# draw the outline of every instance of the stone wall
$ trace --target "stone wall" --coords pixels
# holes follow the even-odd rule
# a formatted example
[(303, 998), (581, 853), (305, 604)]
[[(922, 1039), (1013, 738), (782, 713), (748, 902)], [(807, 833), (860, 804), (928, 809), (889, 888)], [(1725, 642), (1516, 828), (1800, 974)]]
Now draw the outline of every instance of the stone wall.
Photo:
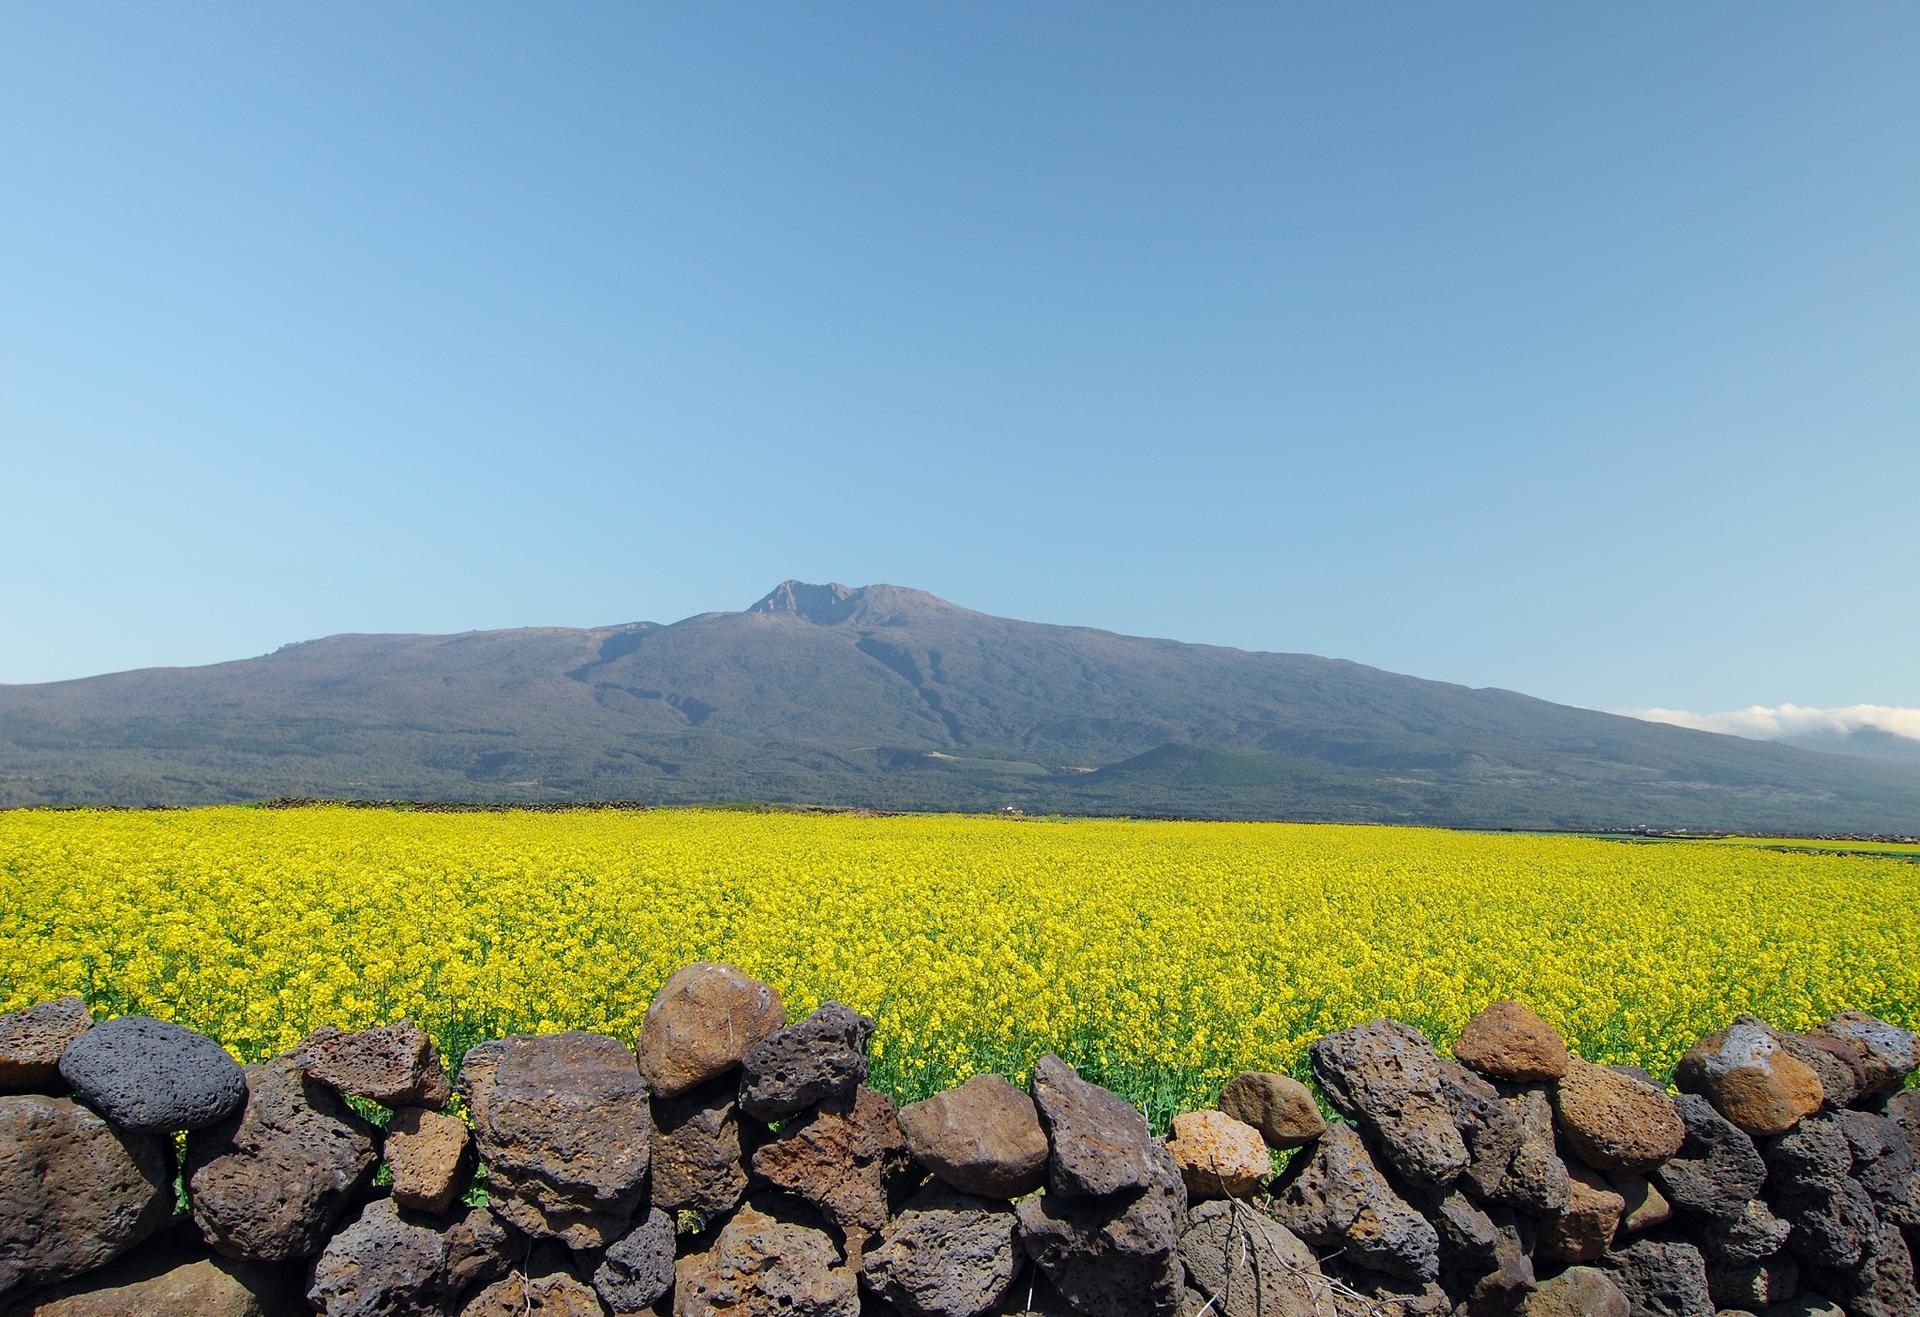
[[(1843, 1014), (1802, 1035), (1744, 1016), (1698, 1043), (1676, 1070), (1677, 1096), (1642, 1072), (1581, 1061), (1525, 1006), (1497, 1002), (1471, 1021), (1446, 1058), (1416, 1029), (1385, 1019), (1320, 1038), (1309, 1051), (1314, 1089), (1284, 1075), (1245, 1073), (1224, 1087), (1217, 1109), (1180, 1115), (1163, 1141), (1137, 1111), (1051, 1055), (1036, 1064), (1029, 1092), (989, 1075), (903, 1108), (865, 1085), (871, 1020), (834, 1003), (790, 1024), (777, 992), (726, 965), (681, 969), (655, 999), (636, 1044), (585, 1032), (497, 1039), (468, 1051), (454, 1089), (429, 1038), (408, 1021), (361, 1033), (319, 1030), (288, 1056), (241, 1068), (214, 1042), (170, 1023), (128, 1016), (96, 1025), (73, 997), (0, 1018), (0, 1312), (12, 1315), (321, 1313), (334, 1317), (648, 1313), (700, 1317), (967, 1317), (1026, 1312), (1103, 1317), (1412, 1317), (1434, 1313), (1607, 1317), (1728, 1313), (1909, 1317), (1920, 1312), (1911, 1257), (1920, 1240), (1920, 1093), (1902, 1086), (1920, 1062), (1915, 1035), (1865, 1015)], [(348, 1096), (392, 1112), (384, 1129), (360, 1118)]]

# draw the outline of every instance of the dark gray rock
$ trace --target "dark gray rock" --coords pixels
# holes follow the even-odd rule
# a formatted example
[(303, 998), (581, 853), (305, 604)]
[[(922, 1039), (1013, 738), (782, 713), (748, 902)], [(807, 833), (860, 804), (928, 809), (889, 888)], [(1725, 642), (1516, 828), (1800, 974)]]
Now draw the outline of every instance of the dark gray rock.
[(1720, 1113), (1705, 1096), (1689, 1093), (1674, 1099), (1685, 1127), (1685, 1139), (1679, 1152), (1651, 1173), (1669, 1202), (1682, 1211), (1710, 1217), (1732, 1216), (1744, 1203), (1757, 1196), (1766, 1177), (1766, 1165), (1751, 1137)]
[(1536, 1273), (1533, 1265), (1531, 1231), (1511, 1208), (1496, 1207), (1490, 1215), (1496, 1228), (1495, 1248), (1491, 1266), (1472, 1279), (1465, 1307), (1470, 1317), (1512, 1313), (1536, 1287)]
[(828, 1002), (799, 1022), (772, 1033), (749, 1048), (743, 1060), (739, 1094), (740, 1109), (750, 1116), (767, 1122), (784, 1119), (828, 1100), (848, 1097), (866, 1080), (869, 1068), (867, 1048), (875, 1027), (873, 1020), (837, 1002)]
[(1317, 1260), (1306, 1244), (1277, 1222), (1239, 1201), (1213, 1200), (1192, 1208), (1178, 1246), (1190, 1283), (1204, 1301), (1210, 1301), (1207, 1317), (1332, 1317), (1332, 1303)]
[(1869, 1193), (1851, 1177), (1852, 1151), (1839, 1115), (1823, 1113), (1802, 1120), (1795, 1128), (1768, 1141), (1763, 1150), (1771, 1178), (1768, 1187), (1774, 1212), (1792, 1228), (1787, 1247), (1797, 1258), (1816, 1268), (1842, 1269), (1855, 1267), (1880, 1224)]
[(1456, 1187), (1446, 1190), (1424, 1213), (1436, 1228), (1439, 1237), (1441, 1266), (1444, 1272), (1456, 1275), (1477, 1276), (1494, 1266), (1499, 1233), (1489, 1214)]
[(963, 1194), (938, 1183), (916, 1195), (882, 1231), (877, 1246), (867, 1248), (861, 1263), (861, 1276), (873, 1293), (906, 1317), (976, 1317), (994, 1311), (1012, 1290), (1021, 1260), (1014, 1209), (1006, 1202)]
[(323, 1246), (332, 1227), (370, 1181), (377, 1159), (374, 1128), (349, 1110), (335, 1091), (307, 1078), (291, 1055), (245, 1068), (246, 1103), (239, 1114), (220, 1125), (189, 1135), (184, 1171), (191, 1213), (204, 1238), (216, 1251), (233, 1258), (273, 1262), (314, 1256)]
[(1800, 1268), (1790, 1256), (1780, 1255), (1738, 1266), (1720, 1265), (1709, 1258), (1707, 1271), (1710, 1296), (1721, 1309), (1744, 1309), (1757, 1311), (1791, 1299), (1798, 1291)]
[(1873, 1200), (1879, 1218), (1907, 1229), (1920, 1228), (1920, 1159), (1916, 1158), (1915, 1144), (1901, 1123), (1884, 1116), (1864, 1111), (1845, 1111), (1836, 1116), (1848, 1144), (1852, 1162), (1851, 1173)]
[(1814, 1035), (1835, 1040), (1852, 1049), (1862, 1069), (1863, 1081), (1859, 1093), (1863, 1097), (1897, 1088), (1920, 1064), (1920, 1035), (1862, 1012), (1850, 1011), (1839, 1013), (1810, 1032)]
[(56, 1092), (65, 1089), (58, 1072), (58, 1063), (66, 1047), (92, 1027), (91, 1015), (80, 997), (69, 996), (0, 1015), (0, 1094), (28, 1092)]
[(1037, 1189), (1045, 1179), (1049, 1145), (1032, 1098), (998, 1075), (977, 1075), (955, 1088), (901, 1108), (898, 1121), (913, 1157), (942, 1180), (964, 1192), (989, 1197), (1016, 1198)]
[(116, 1130), (96, 1113), (68, 1099), (37, 1095), (0, 1097), (0, 1305), (17, 1290), (74, 1276), (105, 1264), (147, 1238), (166, 1220), (172, 1208), (170, 1155), (160, 1139)]
[(146, 1017), (128, 1016), (106, 1021), (81, 1034), (66, 1048), (59, 1062), (59, 1074), (79, 1096), (123, 1130), (152, 1133), (204, 1129), (233, 1115), (246, 1099), (246, 1084), (239, 1064), (213, 1040), (179, 1025)]
[(472, 1115), (476, 1144), (488, 1171), (488, 1188), (494, 1207), (511, 1225), (533, 1236), (554, 1238), (572, 1249), (604, 1248), (624, 1233), (644, 1198), (653, 1125), (647, 1095), (633, 1053), (615, 1038), (576, 1031), (542, 1036), (521, 1036), (482, 1044), (466, 1053), (459, 1083)]
[(1470, 1160), (1464, 1131), (1478, 1125), (1499, 1099), (1489, 1083), (1456, 1063), (1443, 1061), (1423, 1033), (1397, 1021), (1383, 1019), (1323, 1037), (1312, 1044), (1308, 1052), (1313, 1073), (1330, 1103), (1377, 1142), (1390, 1166), (1418, 1186), (1436, 1188), (1449, 1184), (1467, 1168)]
[(1767, 1202), (1757, 1198), (1738, 1204), (1732, 1215), (1692, 1218), (1687, 1234), (1712, 1265), (1736, 1267), (1757, 1263), (1778, 1255), (1791, 1236), (1791, 1226), (1773, 1213)]
[(1339, 1249), (1355, 1264), (1420, 1282), (1436, 1278), (1439, 1273), (1439, 1238), (1437, 1229), (1393, 1190), (1351, 1125), (1335, 1124), (1307, 1151), (1297, 1155), (1274, 1199), (1275, 1219), (1319, 1249)]
[(453, 1223), (401, 1210), (389, 1197), (369, 1201), (329, 1239), (311, 1267), (306, 1299), (322, 1317), (439, 1317), (463, 1292), (508, 1271), (508, 1231), (486, 1209), (472, 1209)]
[(668, 1212), (694, 1211), (710, 1222), (719, 1220), (740, 1204), (748, 1186), (747, 1151), (737, 1111), (737, 1085), (725, 1077), (673, 1098), (654, 1098), (652, 1106), (655, 1129), (652, 1142), (651, 1204)]
[(1852, 1169), (1852, 1153), (1843, 1127), (1834, 1115), (1824, 1113), (1804, 1120), (1791, 1131), (1768, 1140), (1763, 1147), (1763, 1156), (1768, 1168), (1772, 1187), (1785, 1190), (1813, 1190), (1836, 1191)]
[(1607, 1263), (1618, 1286), (1629, 1300), (1634, 1317), (1714, 1317), (1716, 1309), (1708, 1288), (1704, 1259), (1696, 1248), (1684, 1243), (1640, 1240), (1608, 1256)]
[(1920, 1294), (1916, 1294), (1915, 1269), (1909, 1247), (1898, 1227), (1884, 1222), (1866, 1238), (1857, 1264), (1841, 1268), (1814, 1267), (1811, 1280), (1824, 1292), (1838, 1296), (1851, 1317), (1913, 1317), (1920, 1309)]
[(882, 1228), (891, 1218), (893, 1203), (919, 1179), (898, 1124), (896, 1106), (891, 1098), (862, 1086), (850, 1108), (817, 1107), (785, 1125), (777, 1137), (755, 1151), (750, 1161), (754, 1173), (775, 1187), (811, 1203), (851, 1238)]
[(1152, 1185), (1154, 1177), (1153, 1142), (1145, 1116), (1110, 1091), (1086, 1081), (1056, 1055), (1048, 1052), (1035, 1066), (1032, 1082), (1034, 1099), (1049, 1140), (1048, 1187), (1055, 1196), (1103, 1196), (1138, 1192)]
[(1164, 1145), (1149, 1143), (1146, 1153), (1148, 1184), (1145, 1190), (1097, 1197), (1049, 1192), (1027, 1197), (1017, 1207), (1022, 1247), (1074, 1312), (1103, 1317), (1174, 1317), (1185, 1289), (1178, 1247), (1187, 1207), (1185, 1187)]
[(780, 1220), (745, 1206), (725, 1225), (709, 1250), (678, 1259), (673, 1310), (677, 1317), (862, 1317), (857, 1278), (843, 1263), (829, 1236), (821, 1230)]
[(656, 1207), (607, 1249), (592, 1278), (593, 1287), (604, 1303), (616, 1313), (637, 1313), (650, 1308), (673, 1288), (677, 1239), (673, 1220)]
[(1471, 1157), (1463, 1183), (1485, 1201), (1513, 1206), (1541, 1214), (1561, 1213), (1568, 1206), (1570, 1187), (1568, 1167), (1557, 1154), (1551, 1104), (1544, 1089), (1530, 1089), (1496, 1103), (1481, 1122), (1470, 1130), (1469, 1144)]

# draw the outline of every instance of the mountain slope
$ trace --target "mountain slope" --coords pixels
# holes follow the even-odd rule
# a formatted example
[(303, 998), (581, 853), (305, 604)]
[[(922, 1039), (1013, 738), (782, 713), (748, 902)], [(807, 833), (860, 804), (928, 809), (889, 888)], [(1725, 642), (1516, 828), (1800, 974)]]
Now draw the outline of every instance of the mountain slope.
[(811, 800), (892, 808), (993, 808), (1411, 821), (1488, 826), (1631, 826), (1893, 830), (1920, 827), (1920, 769), (1702, 733), (1303, 655), (1260, 653), (994, 618), (897, 586), (820, 586), (788, 581), (747, 610), (587, 630), (544, 628), (447, 636), (333, 636), (241, 662), (0, 688), (0, 804), (89, 801), (182, 803), (291, 794), (454, 799)]

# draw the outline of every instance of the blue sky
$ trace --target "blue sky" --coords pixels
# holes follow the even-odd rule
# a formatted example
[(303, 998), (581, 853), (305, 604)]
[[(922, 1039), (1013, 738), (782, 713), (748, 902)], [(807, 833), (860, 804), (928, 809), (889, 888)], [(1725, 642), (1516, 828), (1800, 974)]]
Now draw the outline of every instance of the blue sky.
[(603, 623), (744, 606), (782, 577), (913, 584), (990, 613), (1309, 653), (1594, 706), (1920, 705), (1920, 11), (1911, 5), (1470, 6), (762, 5), (75, 6), (41, 3), (0, 11), (0, 682), (245, 656), (327, 632)]

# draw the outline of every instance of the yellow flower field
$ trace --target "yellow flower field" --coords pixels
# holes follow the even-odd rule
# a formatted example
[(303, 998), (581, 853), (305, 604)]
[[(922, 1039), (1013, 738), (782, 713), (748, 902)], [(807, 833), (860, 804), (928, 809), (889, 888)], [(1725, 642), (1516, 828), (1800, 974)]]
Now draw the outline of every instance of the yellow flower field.
[(0, 1010), (78, 991), (101, 1013), (149, 1012), (210, 1033), (247, 1060), (284, 1050), (322, 1022), (355, 1028), (410, 1015), (434, 1032), (451, 1058), (483, 1036), (581, 1027), (633, 1039), (650, 998), (672, 968), (696, 959), (729, 960), (776, 985), (796, 1015), (832, 997), (876, 1017), (875, 1082), (909, 1098), (986, 1068), (1019, 1076), (1049, 1046), (1156, 1112), (1208, 1103), (1224, 1078), (1245, 1067), (1299, 1070), (1314, 1036), (1384, 1014), (1402, 1018), (1448, 1044), (1475, 1009), (1504, 995), (1527, 1001), (1593, 1059), (1637, 1062), (1663, 1075), (1694, 1038), (1745, 1010), (1797, 1028), (1849, 1007), (1920, 1027), (1920, 867), (1906, 862), (1761, 850), (1381, 827), (728, 813), (703, 811), (448, 814), (378, 810), (220, 808), (169, 812), (0, 812)]

